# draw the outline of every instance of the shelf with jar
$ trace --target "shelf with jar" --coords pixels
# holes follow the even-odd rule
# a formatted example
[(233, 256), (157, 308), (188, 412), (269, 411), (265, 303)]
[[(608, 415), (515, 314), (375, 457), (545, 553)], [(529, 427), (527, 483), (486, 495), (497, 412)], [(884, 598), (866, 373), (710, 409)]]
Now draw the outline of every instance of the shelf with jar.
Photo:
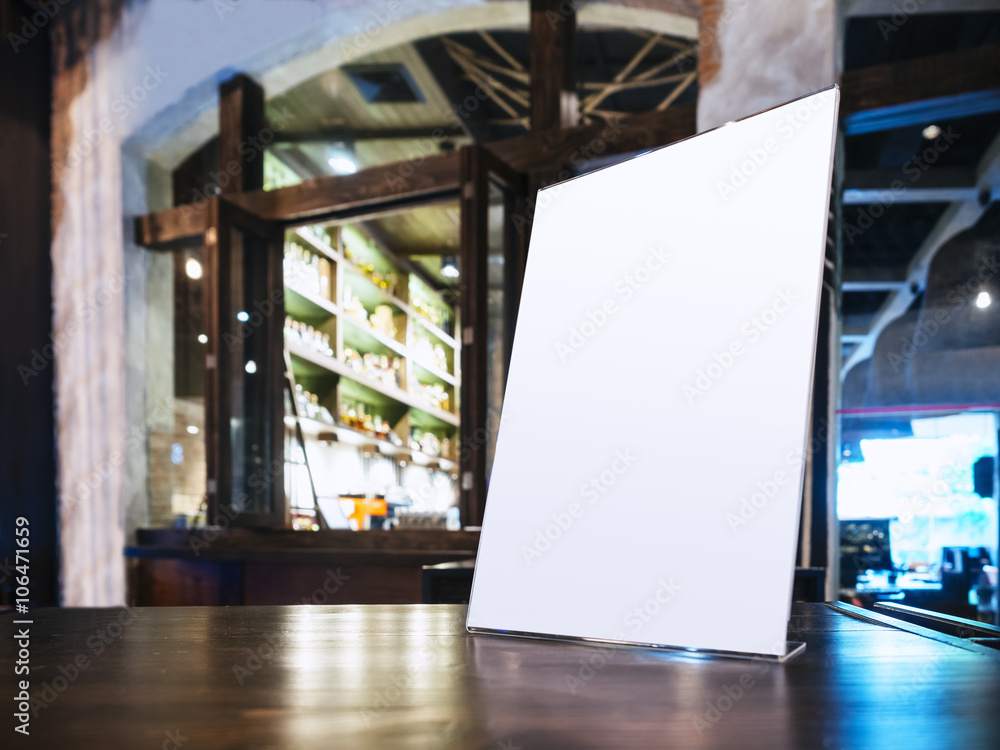
[[(391, 401), (381, 400), (357, 384), (343, 381), (338, 388), (322, 381), (322, 375), (306, 370), (301, 383), (296, 383), (296, 404), (300, 423), (306, 436), (313, 439), (330, 441), (334, 435), (338, 441), (358, 445), (376, 446), (381, 454), (408, 457), (417, 464), (428, 465), (436, 461), (443, 471), (452, 471), (457, 468), (454, 436), (449, 433), (449, 426), (428, 413), (412, 409), (402, 414)], [(286, 399), (286, 425), (294, 426), (290, 405)], [(335, 403), (338, 410), (336, 416), (330, 409)]]
[(286, 287), (285, 304), (286, 311), (285, 336), (296, 359), (352, 380), (412, 408), (419, 408), (452, 427), (458, 424), (456, 399), (460, 378), (458, 346), (451, 334), (457, 324), (455, 312), (430, 285), (414, 273), (404, 273), (379, 246), (356, 225), (334, 226), (303, 226), (287, 232), (283, 267)]
[(416, 323), (428, 334), (439, 342), (445, 344), (453, 350), (457, 349), (457, 342), (454, 337), (456, 326), (456, 318), (453, 308), (445, 302), (440, 294), (417, 275), (410, 275), (408, 282), (408, 294), (409, 306)]
[(459, 347), (453, 335), (456, 321), (454, 310), (442, 299), (440, 294), (414, 273), (406, 274), (392, 265), (372, 239), (355, 227), (344, 227), (339, 235), (343, 244), (341, 255), (344, 259), (344, 295), (343, 307), (347, 308), (349, 298), (352, 310), (362, 306), (371, 314), (380, 304), (392, 308), (394, 315), (401, 312), (439, 343), (454, 351)]
[[(350, 224), (342, 227), (317, 225), (297, 228), (287, 236), (285, 273), (289, 280), (286, 298), (286, 310), (295, 321), (314, 325), (329, 317), (336, 317), (344, 324), (335, 328), (339, 338), (332, 347), (337, 358), (344, 362), (344, 350), (399, 357), (406, 363), (405, 371), (416, 375), (401, 378), (398, 384), (401, 389), (411, 391), (433, 408), (441, 408), (445, 392), (428, 393), (429, 388), (439, 384), (445, 391), (452, 391), (459, 385), (458, 344), (441, 326), (451, 329), (456, 325), (455, 312), (430, 285), (414, 273), (406, 274), (393, 264), (390, 256), (359, 228)], [(409, 305), (407, 298), (411, 298), (417, 307)]]
[(339, 360), (322, 349), (322, 344), (315, 344), (289, 333), (285, 337), (285, 345), (292, 359), (292, 368), (297, 377), (303, 374), (314, 376), (337, 375), (373, 394), (378, 394), (379, 400), (389, 399), (405, 407), (421, 410), (445, 425), (457, 428), (459, 421), (458, 414), (451, 410), (454, 397), (454, 388), (432, 383), (423, 383), (417, 378), (409, 390), (404, 390), (395, 379), (398, 372), (406, 372), (400, 367), (394, 370), (391, 364), (387, 367), (383, 366), (382, 357), (370, 356), (366, 360), (364, 356), (349, 349), (345, 350), (345, 356), (350, 356), (350, 361)]
[[(422, 479), (398, 474), (396, 492), (404, 496), (422, 487), (449, 480), (457, 493), (460, 360), (457, 344), (450, 334), (457, 324), (456, 311), (429, 285), (368, 236), (360, 225), (316, 225), (287, 232), (284, 267), (286, 282), (284, 339), (296, 385), (296, 409), (307, 446), (315, 446), (318, 476), (326, 477), (316, 488), (321, 496), (357, 490), (355, 472), (379, 465), (344, 458), (344, 449), (356, 448), (360, 456), (382, 455), (396, 460), (396, 472), (419, 470), (444, 473), (448, 478)], [(330, 485), (333, 464), (347, 486)], [(371, 482), (384, 482), (388, 470), (382, 465)], [(287, 429), (295, 431), (289, 397), (286, 421)]]

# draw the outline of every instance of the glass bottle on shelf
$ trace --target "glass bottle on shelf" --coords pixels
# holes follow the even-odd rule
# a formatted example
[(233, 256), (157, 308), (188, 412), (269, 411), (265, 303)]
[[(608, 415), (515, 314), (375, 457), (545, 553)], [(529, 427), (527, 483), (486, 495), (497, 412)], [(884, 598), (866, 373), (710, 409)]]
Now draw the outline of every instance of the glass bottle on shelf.
[(332, 279), (332, 266), (329, 260), (321, 258), (318, 265), (319, 281), (319, 293), (321, 297), (327, 300), (332, 300), (331, 277)]
[(309, 399), (301, 384), (296, 384), (295, 388), (296, 394), (296, 398), (297, 412), (300, 417), (307, 415)]
[(318, 413), (318, 418), (325, 423), (330, 425), (334, 424), (333, 418), (329, 410), (323, 405), (317, 403)]
[(319, 419), (320, 408), (318, 402), (318, 398), (316, 394), (310, 394), (307, 416), (311, 419), (315, 420)]
[(319, 256), (313, 252), (309, 265), (309, 269), (310, 289), (315, 295), (320, 296), (321, 292), (321, 276), (319, 266)]

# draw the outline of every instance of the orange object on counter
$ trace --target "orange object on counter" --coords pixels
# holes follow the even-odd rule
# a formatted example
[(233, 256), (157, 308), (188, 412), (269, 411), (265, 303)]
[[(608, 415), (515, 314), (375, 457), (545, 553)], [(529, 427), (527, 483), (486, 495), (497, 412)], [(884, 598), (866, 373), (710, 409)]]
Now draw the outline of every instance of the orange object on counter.
[(368, 521), (371, 516), (387, 516), (387, 504), (385, 499), (377, 497), (373, 498), (342, 496), (338, 498), (353, 530), (362, 530), (368, 528)]

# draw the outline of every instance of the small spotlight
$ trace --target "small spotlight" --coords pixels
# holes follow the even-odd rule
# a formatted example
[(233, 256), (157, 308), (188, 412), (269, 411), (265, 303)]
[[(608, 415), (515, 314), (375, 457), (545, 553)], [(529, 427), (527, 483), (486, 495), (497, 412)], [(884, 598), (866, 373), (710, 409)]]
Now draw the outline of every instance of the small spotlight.
[(456, 256), (452, 255), (442, 257), (441, 270), (442, 275), (448, 278), (458, 278), (460, 274), (457, 264)]
[(257, 367), (254, 360), (248, 360), (245, 366), (245, 371), (249, 374), (253, 374), (257, 372)]
[(192, 435), (197, 435), (200, 431), (200, 427), (193, 425), (189, 425), (187, 428), (187, 432)]
[(923, 138), (929, 140), (933, 140), (940, 136), (942, 131), (940, 127), (935, 124), (931, 124), (924, 128), (922, 132)]
[(249, 319), (249, 314), (245, 311), (239, 311), (236, 316), (238, 320), (242, 322), (247, 322)]
[(201, 278), (203, 274), (202, 266), (198, 260), (191, 258), (193, 259), (188, 259), (185, 265), (185, 270), (188, 277), (196, 280)]
[(208, 338), (206, 334), (199, 334), (197, 338), (198, 342), (202, 344), (206, 344), (208, 342)]
[(992, 299), (990, 294), (985, 291), (981, 291), (978, 295), (976, 299), (976, 306), (982, 309), (988, 307), (991, 303)]
[(333, 156), (328, 159), (328, 163), (335, 174), (352, 174), (358, 172), (358, 165), (350, 159), (344, 156)]

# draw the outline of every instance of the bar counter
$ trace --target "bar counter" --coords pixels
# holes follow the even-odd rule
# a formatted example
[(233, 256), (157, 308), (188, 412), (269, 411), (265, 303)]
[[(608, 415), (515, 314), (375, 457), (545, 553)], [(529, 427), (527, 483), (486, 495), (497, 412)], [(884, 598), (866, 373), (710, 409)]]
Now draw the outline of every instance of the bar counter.
[[(422, 566), (475, 558), (479, 540), (479, 531), (407, 530), (353, 532), (344, 530), (302, 531), (241, 528), (209, 529), (139, 529), (137, 543), (124, 550), (130, 561), (130, 600), (140, 606), (281, 605), (306, 603), (381, 604), (421, 603), (422, 599)], [(335, 599), (323, 594), (331, 575), (344, 581)]]
[[(31, 693), (37, 714), (30, 722), (30, 741), (3, 746), (50, 748), (408, 748), (541, 750), (545, 748), (813, 748), (831, 750), (872, 747), (961, 749), (1000, 748), (1000, 652), (876, 614), (815, 603), (794, 604), (788, 637), (808, 644), (805, 653), (783, 664), (658, 651), (467, 634), (464, 605), (88, 609), (37, 610), (30, 613)], [(8, 694), (12, 691), (12, 649), (1, 650), (0, 664)], [(4, 637), (9, 639), (14, 615), (4, 615)]]

